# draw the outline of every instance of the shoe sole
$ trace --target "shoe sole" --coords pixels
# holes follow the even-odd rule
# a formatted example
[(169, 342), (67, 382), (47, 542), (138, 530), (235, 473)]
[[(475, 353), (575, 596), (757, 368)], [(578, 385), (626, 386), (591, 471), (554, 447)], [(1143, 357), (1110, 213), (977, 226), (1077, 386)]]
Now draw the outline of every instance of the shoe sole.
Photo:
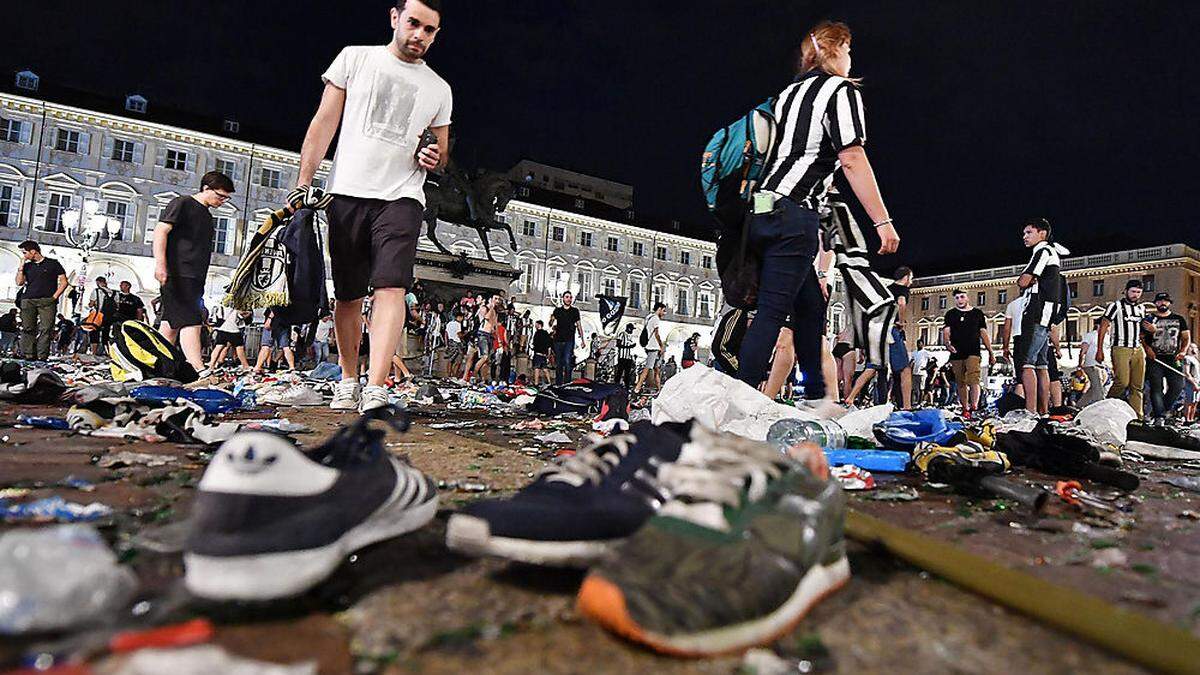
[(587, 568), (623, 541), (623, 539), (592, 541), (540, 541), (491, 536), (489, 523), (483, 519), (463, 514), (455, 514), (450, 517), (447, 527), (446, 544), (449, 549), (458, 553), (474, 557), (489, 556), (524, 563), (543, 566), (577, 568)]
[(360, 403), (356, 400), (352, 400), (342, 403), (336, 402), (331, 402), (329, 406), (332, 410), (343, 411), (349, 411), (358, 410)]
[(396, 494), (370, 517), (348, 531), (334, 543), (314, 549), (234, 557), (217, 557), (186, 553), (184, 557), (186, 586), (194, 595), (211, 600), (271, 600), (299, 595), (326, 579), (342, 562), (349, 553), (383, 540), (394, 538), (421, 528), (437, 516), (438, 496), (434, 493), (426, 502), (410, 508), (397, 507), (395, 502), (402, 487), (398, 485)]
[(577, 610), (612, 632), (664, 654), (685, 657), (707, 657), (739, 653), (751, 648), (771, 643), (792, 631), (814, 606), (843, 587), (850, 579), (850, 569), (846, 557), (828, 565), (816, 565), (807, 572), (789, 599), (775, 611), (759, 619), (700, 632), (665, 635), (642, 628), (629, 614), (622, 591), (616, 584), (597, 575), (589, 575), (583, 582), (577, 600)]

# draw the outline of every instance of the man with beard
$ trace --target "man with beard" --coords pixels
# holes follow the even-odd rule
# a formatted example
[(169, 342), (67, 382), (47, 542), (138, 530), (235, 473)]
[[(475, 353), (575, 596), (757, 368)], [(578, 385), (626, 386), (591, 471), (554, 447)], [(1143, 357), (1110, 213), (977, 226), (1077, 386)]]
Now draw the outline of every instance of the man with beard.
[(1170, 293), (1160, 292), (1154, 297), (1155, 311), (1149, 315), (1147, 331), (1142, 336), (1148, 361), (1146, 375), (1150, 388), (1150, 395), (1153, 421), (1161, 423), (1173, 408), (1183, 390), (1184, 377), (1181, 371), (1192, 338), (1185, 317), (1171, 311), (1172, 301)]
[[(326, 89), (303, 142), (297, 192), (307, 205), (317, 205), (325, 194), (310, 184), (340, 124), (341, 129), (328, 188), (334, 199), (328, 208), (330, 260), (336, 300), (335, 331), (344, 379), (336, 385), (331, 407), (338, 410), (358, 409), (363, 412), (388, 405), (385, 385), (395, 351), (404, 334), (407, 289), (414, 287), (413, 268), (424, 210), (426, 172), (440, 170), (447, 162), (452, 106), (451, 87), (423, 61), (439, 33), (442, 19), (438, 0), (400, 0), (390, 11), (393, 38), (388, 45), (345, 47), (323, 75)], [(363, 298), (374, 288), (367, 384), (361, 391), (356, 378)], [(437, 140), (429, 143), (428, 132)]]

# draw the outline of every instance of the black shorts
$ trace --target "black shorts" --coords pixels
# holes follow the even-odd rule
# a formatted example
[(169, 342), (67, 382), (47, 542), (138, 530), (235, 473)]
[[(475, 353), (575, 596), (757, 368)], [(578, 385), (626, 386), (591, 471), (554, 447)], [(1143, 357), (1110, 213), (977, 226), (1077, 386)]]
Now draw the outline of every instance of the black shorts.
[(852, 350), (852, 346), (850, 343), (840, 342), (832, 348), (832, 355), (834, 358), (839, 360)]
[(239, 347), (244, 346), (244, 340), (242, 332), (228, 332), (219, 330), (215, 332), (214, 345), (229, 345), (232, 347)]
[(391, 201), (336, 195), (327, 210), (329, 221), (329, 252), (336, 300), (353, 301), (367, 296), (369, 288), (412, 288), (413, 270), (424, 209), (418, 200), (407, 198)]
[(548, 355), (544, 354), (536, 354), (536, 352), (533, 356), (533, 369), (543, 369), (547, 368)]
[(1014, 339), (1013, 356), (1012, 356), (1014, 372), (1014, 376), (1019, 383), (1022, 376), (1022, 371), (1025, 359), (1030, 347), (1030, 338), (1027, 333), (1023, 333)]
[(203, 323), (203, 298), (205, 279), (170, 275), (161, 289), (162, 320), (169, 324), (171, 328), (178, 330), (185, 327), (198, 326)]

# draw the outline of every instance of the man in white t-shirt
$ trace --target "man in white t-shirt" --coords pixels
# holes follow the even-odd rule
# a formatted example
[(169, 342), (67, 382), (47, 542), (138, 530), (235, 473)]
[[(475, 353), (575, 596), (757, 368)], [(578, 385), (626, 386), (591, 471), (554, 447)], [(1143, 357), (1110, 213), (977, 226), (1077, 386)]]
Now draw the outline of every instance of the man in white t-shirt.
[(455, 309), (451, 319), (445, 326), (446, 352), (447, 364), (446, 373), (452, 374), (460, 372), (462, 365), (462, 360), (464, 352), (461, 334), (464, 328), (461, 321), (462, 315), (460, 310)]
[(1098, 343), (1098, 330), (1092, 330), (1082, 336), (1080, 347), (1080, 359), (1079, 364), (1083, 369), (1089, 381), (1089, 386), (1082, 396), (1078, 404), (1081, 408), (1103, 399), (1107, 390), (1105, 386), (1105, 376), (1102, 368), (1096, 359)]
[(1012, 364), (1015, 382), (1015, 390), (1018, 394), (1023, 396), (1023, 386), (1021, 379), (1023, 364), (1019, 362), (1028, 351), (1026, 343), (1021, 341), (1022, 327), (1022, 318), (1029, 299), (1023, 294), (1006, 305), (1002, 350), (1003, 356)]
[(646, 360), (642, 371), (635, 385), (634, 394), (639, 393), (648, 380), (653, 380), (652, 388), (661, 388), (661, 380), (660, 369), (662, 365), (662, 354), (665, 347), (665, 341), (660, 330), (661, 319), (666, 310), (666, 305), (660, 301), (654, 305), (652, 312), (647, 319), (644, 329), (648, 338), (647, 342), (644, 346), (646, 353)]
[(926, 386), (926, 367), (931, 356), (930, 352), (926, 349), (924, 341), (919, 340), (917, 344), (917, 350), (911, 353), (912, 369), (912, 375), (914, 379), (914, 396), (912, 400), (918, 405), (923, 399)]
[[(310, 185), (335, 133), (341, 129), (328, 188), (334, 199), (328, 208), (331, 268), (336, 299), (335, 332), (344, 379), (336, 386), (331, 407), (342, 411), (357, 408), (363, 412), (389, 404), (385, 384), (397, 346), (404, 334), (406, 293), (413, 285), (413, 267), (424, 209), (426, 172), (439, 170), (447, 162), (452, 106), (452, 88), (423, 61), (441, 28), (440, 1), (401, 0), (391, 10), (392, 41), (387, 45), (345, 47), (323, 74), (326, 89), (303, 142), (298, 188), (306, 204), (316, 204), (325, 194)], [(362, 300), (373, 287), (374, 309), (371, 317), (368, 380), (360, 393), (357, 372)], [(424, 140), (429, 132), (437, 139), (433, 144)]]

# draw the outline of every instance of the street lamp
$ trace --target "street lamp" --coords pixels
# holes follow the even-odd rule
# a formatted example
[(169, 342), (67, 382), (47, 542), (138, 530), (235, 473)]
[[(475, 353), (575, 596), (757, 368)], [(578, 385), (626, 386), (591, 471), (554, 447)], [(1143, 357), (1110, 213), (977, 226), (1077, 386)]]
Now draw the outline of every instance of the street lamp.
[(81, 251), (82, 267), (76, 276), (77, 296), (77, 303), (82, 303), (86, 289), (88, 264), (91, 251), (108, 249), (121, 231), (122, 223), (118, 220), (100, 212), (100, 204), (95, 200), (85, 200), (82, 209), (73, 209), (64, 213), (62, 217), (65, 236), (69, 243)]

